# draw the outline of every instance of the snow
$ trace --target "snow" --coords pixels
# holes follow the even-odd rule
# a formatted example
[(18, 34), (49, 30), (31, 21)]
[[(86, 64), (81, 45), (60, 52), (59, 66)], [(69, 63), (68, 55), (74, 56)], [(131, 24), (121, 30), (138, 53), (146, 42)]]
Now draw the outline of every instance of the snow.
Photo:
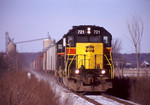
[(93, 99), (98, 102), (104, 105), (125, 105), (120, 103), (119, 103), (111, 99), (109, 99), (105, 97), (101, 96), (87, 95), (85, 96), (92, 99)]
[(125, 101), (131, 104), (136, 105), (140, 105), (140, 104), (127, 100), (121, 99), (117, 97), (114, 97), (113, 95), (113, 97), (122, 101)]
[(48, 76), (46, 76), (32, 70), (32, 72), (38, 80), (38, 81), (43, 80), (44, 80), (44, 81), (49, 83), (53, 91), (56, 95), (55, 97), (58, 97), (60, 104), (61, 105), (95, 105), (86, 100), (73, 93), (70, 92), (66, 89), (59, 85), (58, 84), (55, 80), (55, 79)]
[(147, 65), (150, 65), (147, 61), (142, 62)]

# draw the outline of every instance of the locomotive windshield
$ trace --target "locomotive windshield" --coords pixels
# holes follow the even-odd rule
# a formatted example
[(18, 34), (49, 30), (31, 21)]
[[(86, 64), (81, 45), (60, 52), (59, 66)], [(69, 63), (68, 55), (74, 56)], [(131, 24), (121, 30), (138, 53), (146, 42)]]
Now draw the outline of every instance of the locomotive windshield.
[(88, 42), (88, 36), (77, 36), (77, 42)]
[(100, 43), (101, 41), (101, 40), (100, 36), (90, 36), (90, 42)]
[(89, 36), (85, 35), (87, 36), (77, 36), (77, 42), (89, 42), (98, 43), (102, 42), (101, 39), (100, 35), (96, 36), (95, 35), (93, 36)]

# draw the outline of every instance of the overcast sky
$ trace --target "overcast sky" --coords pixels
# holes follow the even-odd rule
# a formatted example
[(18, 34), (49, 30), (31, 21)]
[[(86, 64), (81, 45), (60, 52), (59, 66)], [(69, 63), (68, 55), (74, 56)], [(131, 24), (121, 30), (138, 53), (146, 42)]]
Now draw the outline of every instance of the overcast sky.
[[(134, 48), (131, 42), (127, 27), (127, 20), (131, 18), (132, 16), (136, 15), (141, 17), (144, 23), (144, 30), (141, 48), (141, 52), (146, 52), (146, 53), (150, 52), (150, 14), (150, 0), (0, 0), (0, 52), (5, 50), (5, 32), (8, 31), (11, 38), (14, 38), (14, 42), (18, 42), (26, 40), (36, 39), (46, 37), (48, 32), (50, 33), (51, 37), (57, 41), (65, 34), (75, 25), (95, 25), (103, 27), (111, 33), (114, 39), (119, 38), (122, 42), (122, 48), (121, 53), (134, 53)], [(41, 51), (43, 46), (43, 41), (36, 41), (38, 42), (33, 42), (21, 44), (16, 45), (19, 52), (34, 52)]]

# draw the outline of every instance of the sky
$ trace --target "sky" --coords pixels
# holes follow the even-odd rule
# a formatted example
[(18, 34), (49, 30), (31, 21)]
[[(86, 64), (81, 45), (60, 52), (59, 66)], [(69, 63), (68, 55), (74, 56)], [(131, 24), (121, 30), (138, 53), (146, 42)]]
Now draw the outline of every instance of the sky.
[[(94, 25), (98, 26), (103, 27), (112, 34), (113, 39), (117, 39), (121, 40), (121, 44), (122, 48), (121, 53), (134, 53), (134, 48), (132, 43), (130, 37), (127, 26), (127, 20), (130, 20), (134, 16), (138, 16), (142, 18), (144, 25), (144, 31), (142, 40), (141, 45), (141, 53), (150, 53), (150, 46), (149, 48), (150, 43), (149, 38), (150, 40), (150, 0), (0, 0), (0, 52), (5, 52), (5, 32), (9, 32), (9, 37), (14, 38), (14, 42), (17, 42), (29, 40), (43, 38), (47, 37), (48, 31), (51, 37), (57, 41), (73, 27), (71, 26), (84, 25)], [(43, 45), (42, 39), (41, 41), (31, 42), (27, 43), (17, 44), (17, 48), (18, 52), (37, 52), (42, 51)]]

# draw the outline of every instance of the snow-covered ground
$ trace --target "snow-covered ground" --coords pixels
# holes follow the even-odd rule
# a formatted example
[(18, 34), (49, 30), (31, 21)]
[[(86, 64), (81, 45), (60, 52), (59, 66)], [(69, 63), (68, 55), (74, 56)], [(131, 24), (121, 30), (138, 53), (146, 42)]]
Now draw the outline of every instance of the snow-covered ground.
[(69, 92), (68, 90), (64, 88), (60, 85), (59, 86), (55, 79), (48, 76), (46, 76), (34, 71), (31, 71), (31, 73), (35, 75), (35, 77), (39, 80), (37, 81), (43, 80), (48, 83), (49, 83), (53, 91), (56, 95), (55, 97), (58, 97), (59, 101), (61, 105), (95, 105), (86, 100), (73, 93)]
[(85, 96), (96, 101), (104, 105), (124, 105), (122, 104), (117, 102), (111, 99), (109, 99), (105, 97), (101, 96), (87, 95)]
[[(138, 75), (138, 70), (136, 69), (124, 69), (122, 70), (118, 70), (120, 71), (116, 70), (114, 71), (115, 75), (115, 76), (119, 76), (120, 74), (120, 76), (129, 77), (137, 77)], [(140, 69), (139, 74), (140, 77), (146, 77), (144, 76), (149, 77), (150, 77), (150, 69)]]
[[(60, 85), (57, 83), (55, 79), (47, 75), (48, 76), (46, 76), (34, 71), (30, 71), (31, 73), (35, 75), (36, 78), (40, 81), (40, 80), (44, 80), (45, 82), (49, 83), (53, 91), (56, 95), (55, 97), (58, 97), (59, 101), (60, 104), (63, 105), (94, 105), (94, 104), (73, 93), (69, 92), (68, 90), (64, 88)], [(87, 95), (85, 96), (91, 99), (93, 99), (99, 103), (103, 104), (104, 105), (124, 105), (115, 101), (102, 96)]]
[[(104, 105), (125, 105), (123, 104), (118, 102), (111, 99), (107, 98), (103, 96), (87, 95), (85, 96), (96, 101), (99, 103), (100, 103)], [(134, 105), (139, 105), (139, 104), (129, 101), (121, 99), (120, 98), (114, 97), (115, 98), (125, 102), (127, 102)]]

